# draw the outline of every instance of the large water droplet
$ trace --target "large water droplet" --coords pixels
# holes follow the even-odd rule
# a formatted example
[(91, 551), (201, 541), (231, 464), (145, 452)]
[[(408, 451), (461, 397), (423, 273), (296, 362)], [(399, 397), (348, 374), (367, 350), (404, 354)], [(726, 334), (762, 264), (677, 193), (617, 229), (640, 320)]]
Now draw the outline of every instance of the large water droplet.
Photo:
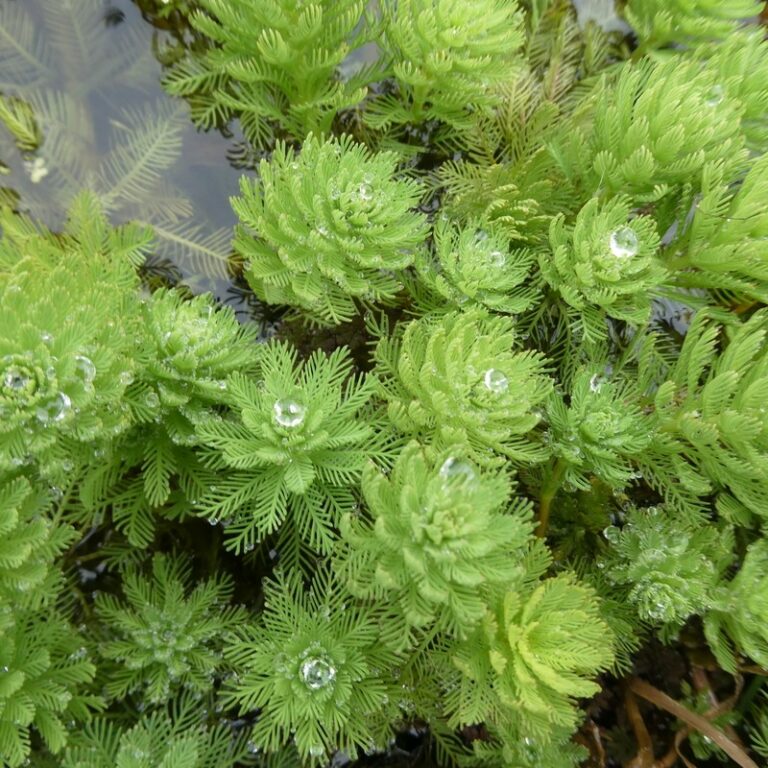
[(488, 260), (491, 266), (499, 268), (505, 265), (506, 261), (506, 256), (501, 250), (495, 249), (488, 254)]
[(22, 371), (15, 367), (10, 367), (5, 373), (3, 377), (3, 385), (6, 389), (14, 391), (20, 391), (26, 389), (30, 381), (29, 377), (25, 375)]
[(636, 234), (632, 228), (624, 226), (611, 233), (609, 244), (611, 252), (618, 258), (629, 258), (634, 256), (638, 253), (639, 242)]
[(490, 391), (496, 394), (507, 392), (509, 385), (508, 379), (504, 373), (494, 368), (490, 368), (485, 373), (483, 379), (484, 386)]
[(300, 426), (303, 422), (305, 417), (306, 411), (305, 407), (297, 401), (292, 399), (281, 399), (276, 401), (273, 407), (274, 418), (278, 425), (287, 428), (294, 428)]
[(362, 183), (358, 188), (358, 195), (360, 199), (365, 202), (370, 202), (373, 198), (373, 190), (369, 183)]
[(301, 678), (308, 688), (315, 690), (322, 688), (332, 683), (336, 676), (336, 669), (327, 659), (320, 657), (311, 657), (302, 663), (300, 670)]
[(604, 377), (600, 374), (596, 373), (590, 378), (589, 387), (592, 392), (599, 392), (603, 385), (604, 381)]
[(607, 541), (613, 544), (617, 544), (620, 538), (620, 529), (616, 526), (611, 525), (606, 527), (603, 531), (603, 534)]
[(459, 458), (451, 456), (445, 460), (440, 468), (439, 473), (440, 477), (447, 481), (459, 480), (469, 482), (474, 481), (476, 477), (476, 473), (471, 464)]
[(96, 376), (96, 368), (92, 361), (87, 357), (83, 355), (77, 355), (75, 358), (75, 366), (86, 385), (90, 385)]
[(317, 757), (322, 757), (325, 753), (325, 748), (320, 745), (311, 745), (309, 748), (309, 752), (310, 756)]
[(61, 391), (53, 400), (48, 403), (37, 408), (36, 415), (39, 421), (44, 424), (61, 421), (66, 415), (71, 408), (71, 398)]
[(713, 108), (718, 106), (724, 101), (725, 93), (723, 86), (719, 84), (715, 84), (710, 90), (706, 99), (705, 102), (708, 107)]

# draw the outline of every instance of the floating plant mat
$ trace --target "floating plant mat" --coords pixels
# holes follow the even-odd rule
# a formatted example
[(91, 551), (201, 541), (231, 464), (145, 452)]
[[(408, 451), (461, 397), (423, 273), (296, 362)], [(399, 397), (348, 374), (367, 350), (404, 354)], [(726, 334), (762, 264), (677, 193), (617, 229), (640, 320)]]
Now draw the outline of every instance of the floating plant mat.
[(768, 135), (768, 43), (756, 26), (761, 5), (749, 0), (187, 0), (0, 0), (0, 556), (0, 764), (19, 768), (600, 768), (716, 768), (728, 758), (745, 768), (768, 756)]

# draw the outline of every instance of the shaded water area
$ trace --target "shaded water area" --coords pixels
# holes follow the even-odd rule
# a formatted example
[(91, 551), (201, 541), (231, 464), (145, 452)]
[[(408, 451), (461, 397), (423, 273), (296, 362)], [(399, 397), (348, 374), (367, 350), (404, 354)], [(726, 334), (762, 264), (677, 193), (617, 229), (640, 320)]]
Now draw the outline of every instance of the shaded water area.
[(238, 190), (238, 179), (243, 173), (243, 144), (218, 132), (198, 132), (189, 119), (185, 101), (168, 96), (161, 87), (162, 59), (170, 56), (178, 43), (172, 31), (155, 28), (131, 0), (0, 0), (0, 94), (21, 98), (32, 107), (41, 140), (36, 150), (20, 149), (4, 126), (0, 128), (0, 200), (11, 200), (16, 207), (55, 229), (61, 226), (70, 200), (83, 187), (97, 193), (115, 224), (131, 220), (153, 225), (157, 243), (150, 270), (174, 283), (184, 283), (195, 293), (210, 291), (245, 315), (244, 298), (234, 285), (230, 264), (232, 228), (236, 219), (227, 199)]

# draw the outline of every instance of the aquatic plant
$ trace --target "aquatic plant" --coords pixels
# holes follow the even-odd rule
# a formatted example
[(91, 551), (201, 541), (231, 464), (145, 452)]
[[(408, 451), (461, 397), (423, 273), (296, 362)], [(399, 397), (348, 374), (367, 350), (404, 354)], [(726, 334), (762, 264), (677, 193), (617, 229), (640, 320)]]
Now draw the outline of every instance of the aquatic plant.
[[(748, 768), (768, 752), (768, 717), (762, 689), (768, 670), (768, 213), (768, 43), (745, 17), (760, 12), (754, 1), (628, 0), (620, 9), (635, 35), (581, 23), (570, 0), (340, 0), (137, 0), (133, 21), (95, 0), (42, 4), (0, 3), (0, 365), (0, 763), (11, 768), (310, 768), (369, 764), (372, 755), (418, 741), (419, 763), (442, 768), (574, 768), (590, 758), (594, 765), (727, 759)], [(230, 155), (243, 171), (231, 229), (212, 233), (163, 177), (173, 166), (218, 187), (182, 143), (183, 102), (117, 110), (108, 86), (145, 82), (144, 57), (135, 58), (139, 12), (152, 24), (167, 91), (186, 100), (197, 125), (241, 137)], [(271, 319), (259, 328), (211, 294), (161, 279), (162, 242), (186, 248), (193, 239), (200, 264), (234, 276), (230, 294)], [(65, 222), (48, 220), (52, 202), (71, 201)]]

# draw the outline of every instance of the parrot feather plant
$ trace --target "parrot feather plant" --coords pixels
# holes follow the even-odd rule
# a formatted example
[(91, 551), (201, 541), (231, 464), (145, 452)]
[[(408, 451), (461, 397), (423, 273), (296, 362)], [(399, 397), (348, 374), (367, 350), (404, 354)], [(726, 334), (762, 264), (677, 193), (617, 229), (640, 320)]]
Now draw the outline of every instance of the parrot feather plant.
[[(569, 0), (136, 0), (130, 17), (93, 0), (46, 6), (37, 37), (33, 12), (9, 2), (0, 13), (0, 619), (0, 764), (13, 768), (361, 768), (375, 764), (448, 768), (574, 768), (581, 766), (759, 765), (768, 755), (768, 50), (755, 0), (625, 0), (605, 30)], [(216, 294), (196, 292), (157, 267), (163, 244), (192, 207), (156, 174), (172, 161), (195, 176), (197, 152), (181, 142), (184, 104), (200, 130), (238, 138), (230, 157), (241, 172), (226, 236), (195, 223), (201, 242), (231, 254)], [(111, 74), (144, 87), (109, 35), (152, 22), (169, 102), (102, 121), (118, 134), (105, 174), (85, 169), (72, 99), (87, 96), (89, 124), (98, 125)], [(39, 220), (44, 191), (73, 202), (62, 222)]]

